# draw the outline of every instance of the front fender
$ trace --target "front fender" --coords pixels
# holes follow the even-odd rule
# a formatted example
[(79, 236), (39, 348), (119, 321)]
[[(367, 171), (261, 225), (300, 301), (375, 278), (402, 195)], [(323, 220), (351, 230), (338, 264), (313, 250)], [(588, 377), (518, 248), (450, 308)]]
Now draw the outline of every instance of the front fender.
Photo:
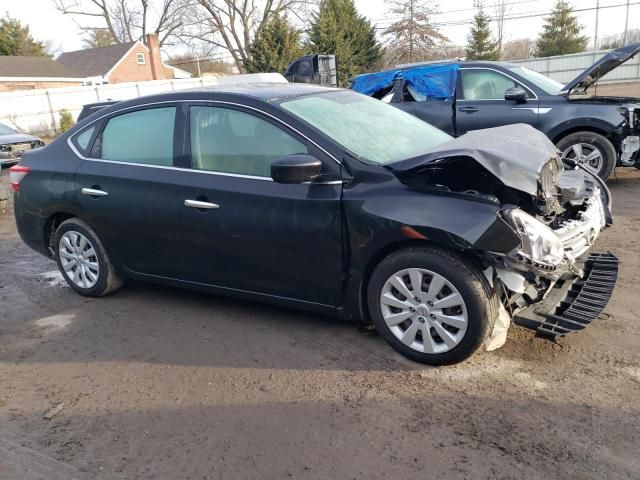
[(362, 297), (367, 275), (381, 258), (380, 252), (389, 252), (416, 238), (421, 238), (430, 244), (457, 251), (508, 253), (519, 246), (520, 240), (516, 232), (500, 216), (501, 205), (469, 195), (427, 193), (394, 184), (385, 189), (377, 188), (375, 192), (353, 192), (346, 188), (342, 199), (347, 232), (348, 271), (345, 304), (346, 316), (364, 317)]

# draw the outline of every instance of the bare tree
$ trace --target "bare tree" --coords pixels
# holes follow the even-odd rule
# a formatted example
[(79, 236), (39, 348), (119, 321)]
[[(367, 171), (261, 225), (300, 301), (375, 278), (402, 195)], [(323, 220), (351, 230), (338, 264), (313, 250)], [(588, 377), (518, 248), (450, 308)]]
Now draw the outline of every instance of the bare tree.
[(288, 14), (301, 20), (305, 19), (313, 7), (317, 4), (317, 0), (195, 0), (194, 4), (189, 11), (189, 19), (185, 22), (188, 26), (182, 29), (180, 36), (184, 43), (194, 40), (210, 45), (213, 50), (221, 50), (226, 51), (240, 72), (244, 72), (244, 66), (251, 58), (250, 45), (257, 31), (271, 19), (275, 14)]
[(506, 42), (504, 44), (502, 56), (502, 60), (508, 61), (513, 60), (518, 60), (531, 58), (535, 45), (535, 41), (530, 39), (525, 38), (523, 39), (517, 39)]
[(510, 0), (496, 0), (494, 5), (495, 15), (495, 20), (497, 31), (497, 35), (496, 39), (498, 52), (500, 56), (500, 59), (502, 59), (504, 36), (504, 31), (505, 17), (508, 12), (510, 8)]
[(387, 27), (382, 33), (387, 39), (387, 51), (389, 56), (395, 58), (397, 63), (409, 63), (424, 59), (432, 53), (439, 45), (449, 40), (431, 23), (431, 16), (437, 11), (430, 0), (390, 0), (388, 14), (395, 16), (400, 16), (400, 18)]
[(161, 46), (171, 39), (179, 28), (184, 26), (184, 10), (195, 0), (52, 0), (59, 11), (74, 18), (82, 30), (87, 31), (106, 28), (117, 43), (124, 43), (136, 40), (143, 39), (145, 35), (150, 33), (157, 34)]

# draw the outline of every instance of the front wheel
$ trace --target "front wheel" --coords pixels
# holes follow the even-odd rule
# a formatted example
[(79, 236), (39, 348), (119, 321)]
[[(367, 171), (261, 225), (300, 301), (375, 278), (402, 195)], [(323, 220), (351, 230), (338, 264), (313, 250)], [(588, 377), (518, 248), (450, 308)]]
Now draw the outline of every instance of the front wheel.
[(605, 137), (597, 133), (585, 131), (570, 134), (558, 141), (556, 146), (561, 151), (561, 157), (564, 162), (568, 160), (577, 163), (585, 164), (593, 168), (600, 177), (605, 180), (612, 174), (617, 162), (617, 155), (614, 145)]
[(396, 351), (415, 361), (432, 365), (446, 365), (460, 362), (468, 358), (480, 348), (490, 333), (497, 311), (497, 301), (481, 272), (462, 258), (446, 251), (434, 248), (411, 248), (393, 253), (382, 261), (373, 272), (368, 287), (368, 302), (369, 312), (378, 331)]

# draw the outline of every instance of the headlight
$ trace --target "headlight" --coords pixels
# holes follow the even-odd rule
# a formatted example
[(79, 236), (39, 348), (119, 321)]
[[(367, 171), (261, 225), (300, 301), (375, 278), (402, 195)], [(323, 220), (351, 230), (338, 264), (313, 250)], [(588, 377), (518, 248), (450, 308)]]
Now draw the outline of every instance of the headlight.
[(519, 209), (513, 209), (508, 212), (513, 224), (521, 238), (522, 246), (518, 253), (524, 260), (528, 260), (536, 264), (554, 267), (560, 264), (564, 258), (564, 247), (562, 243), (555, 233), (548, 227), (530, 215)]

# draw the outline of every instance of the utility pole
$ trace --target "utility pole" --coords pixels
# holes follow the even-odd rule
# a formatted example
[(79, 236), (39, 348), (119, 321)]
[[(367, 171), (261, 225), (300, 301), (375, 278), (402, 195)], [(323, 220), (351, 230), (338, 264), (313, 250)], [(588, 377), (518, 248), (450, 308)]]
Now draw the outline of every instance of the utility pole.
[(413, 38), (414, 16), (414, 0), (410, 0), (410, 13), (409, 36), (409, 62), (411, 63), (413, 60)]
[(630, 0), (627, 0), (626, 7), (625, 27), (624, 31), (623, 42), (623, 47), (627, 42), (628, 28), (629, 12)]
[(599, 0), (597, 0), (596, 5), (596, 14), (595, 25), (594, 46), (594, 51), (598, 51), (598, 33), (599, 13)]

